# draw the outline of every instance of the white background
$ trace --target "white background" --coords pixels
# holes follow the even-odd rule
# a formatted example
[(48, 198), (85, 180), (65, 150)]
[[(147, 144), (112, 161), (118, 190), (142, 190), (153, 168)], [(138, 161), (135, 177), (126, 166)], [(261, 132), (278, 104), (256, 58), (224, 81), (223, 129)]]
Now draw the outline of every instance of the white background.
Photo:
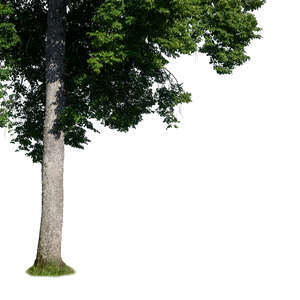
[(75, 275), (57, 278), (37, 278), (28, 276), (25, 271), (34, 261), (38, 237), (41, 204), (40, 169), (21, 153), (16, 153), (4, 131), (0, 131), (0, 182), (1, 186), (0, 217), (1, 246), (0, 251), (0, 299), (26, 299), (181, 300), (300, 300), (300, 159), (299, 38), (298, 1), (282, 1), (274, 0), (267, 3), (257, 14), (260, 25), (263, 29), (263, 39), (254, 41), (247, 51), (253, 59), (227, 76), (219, 76), (212, 69), (205, 56), (184, 57), (171, 64), (170, 68), (193, 95), (193, 103), (182, 106), (181, 128), (167, 131), (158, 117), (146, 118), (136, 130), (121, 134), (105, 129), (101, 135), (92, 136), (93, 141), (84, 151), (67, 149), (65, 175), (65, 214), (63, 244), (63, 259), (77, 271)]

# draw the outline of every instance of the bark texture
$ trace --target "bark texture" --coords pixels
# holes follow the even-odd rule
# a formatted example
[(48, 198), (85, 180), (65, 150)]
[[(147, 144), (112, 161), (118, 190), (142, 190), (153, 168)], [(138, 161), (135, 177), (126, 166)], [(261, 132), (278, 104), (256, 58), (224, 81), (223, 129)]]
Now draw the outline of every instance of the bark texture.
[(46, 72), (46, 107), (43, 137), (44, 147), (42, 169), (42, 211), (38, 249), (35, 265), (45, 266), (50, 264), (63, 265), (61, 257), (61, 247), (63, 216), (63, 200), (64, 196), (63, 185), (64, 161), (64, 134), (58, 127), (58, 116), (64, 104), (64, 82), (63, 78), (64, 70), (65, 42), (65, 24), (66, 6), (64, 0), (48, 0), (48, 23), (46, 47), (46, 57), (47, 61)]

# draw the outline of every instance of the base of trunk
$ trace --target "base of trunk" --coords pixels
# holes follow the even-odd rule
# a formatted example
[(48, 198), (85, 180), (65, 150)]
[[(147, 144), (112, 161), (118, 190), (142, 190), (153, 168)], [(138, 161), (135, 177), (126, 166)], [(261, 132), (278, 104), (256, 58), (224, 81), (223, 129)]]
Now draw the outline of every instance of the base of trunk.
[(35, 261), (34, 265), (27, 270), (26, 273), (33, 276), (60, 276), (74, 274), (75, 272), (72, 268), (67, 265), (62, 261), (56, 262), (42, 261)]

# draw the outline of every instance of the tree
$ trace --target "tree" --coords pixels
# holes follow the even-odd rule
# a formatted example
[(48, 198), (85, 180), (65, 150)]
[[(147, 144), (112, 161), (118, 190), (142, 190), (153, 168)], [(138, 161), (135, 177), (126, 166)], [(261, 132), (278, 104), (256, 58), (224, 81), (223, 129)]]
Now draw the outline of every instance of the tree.
[(9, 129), (13, 143), (36, 163), (42, 163), (42, 213), (39, 243), (35, 264), (28, 272), (34, 275), (60, 275), (74, 272), (61, 259), (61, 238), (63, 211), (63, 172), (64, 144), (82, 149), (89, 141), (86, 135), (87, 130), (98, 132), (96, 126), (97, 122), (112, 129), (126, 132), (137, 125), (145, 114), (158, 113), (169, 128), (177, 126), (178, 122), (174, 110), (178, 104), (191, 102), (191, 95), (184, 91), (183, 87), (166, 67), (170, 58), (197, 52), (207, 54), (214, 69), (220, 74), (230, 74), (235, 67), (249, 60), (245, 49), (253, 39), (260, 37), (257, 22), (253, 12), (264, 4), (264, 0), (104, 0), (67, 0), (60, 0), (6, 0), (0, 7), (0, 40), (1, 82), (0, 125)]

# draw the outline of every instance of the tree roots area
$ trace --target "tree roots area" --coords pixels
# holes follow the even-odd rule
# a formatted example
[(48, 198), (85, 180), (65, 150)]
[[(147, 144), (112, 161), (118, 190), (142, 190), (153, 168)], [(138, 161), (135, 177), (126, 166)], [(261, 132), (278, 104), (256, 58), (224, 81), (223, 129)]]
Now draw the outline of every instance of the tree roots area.
[(75, 272), (74, 270), (63, 262), (35, 262), (34, 265), (27, 270), (26, 273), (33, 276), (60, 276), (74, 274)]

